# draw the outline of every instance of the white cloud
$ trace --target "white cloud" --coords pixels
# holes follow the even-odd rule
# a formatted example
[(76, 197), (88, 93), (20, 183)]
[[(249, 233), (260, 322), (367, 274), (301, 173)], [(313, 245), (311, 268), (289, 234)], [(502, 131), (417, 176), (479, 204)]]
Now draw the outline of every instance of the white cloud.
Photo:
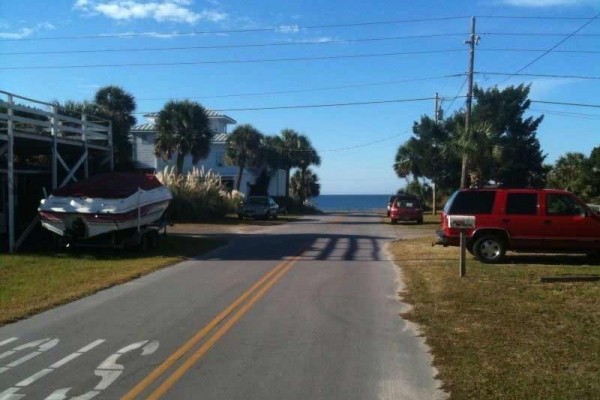
[(536, 7), (540, 8), (544, 7), (563, 6), (574, 6), (588, 4), (592, 4), (593, 0), (502, 0), (503, 3), (507, 5), (519, 7)]
[[(161, 38), (166, 39), (181, 36), (177, 31), (167, 32), (156, 32), (151, 31), (147, 32), (124, 32), (116, 34), (114, 33), (104, 33), (99, 36), (104, 36), (129, 38), (136, 36), (143, 36), (157, 38)], [(183, 36), (195, 36), (195, 34), (191, 33), (187, 33)]]
[(276, 32), (285, 33), (296, 33), (300, 31), (300, 29), (298, 25), (294, 24), (292, 25), (280, 25), (276, 28)]
[(289, 40), (290, 42), (295, 43), (327, 43), (342, 40), (333, 37), (327, 36), (322, 36), (324, 37), (308, 38), (301, 39), (295, 40)]
[(195, 12), (190, 7), (192, 0), (169, 0), (149, 1), (127, 0), (77, 0), (74, 5), (75, 9), (95, 15), (99, 14), (112, 19), (119, 20), (146, 19), (153, 19), (159, 22), (169, 21), (170, 22), (183, 22), (191, 24), (201, 21), (219, 22), (228, 18), (228, 14), (214, 10), (204, 10), (200, 12)]
[[(28, 37), (37, 32), (45, 30), (51, 30), (55, 29), (55, 26), (48, 22), (44, 22), (36, 25), (32, 27), (23, 27), (11, 32), (7, 31), (0, 32), (0, 38), (5, 39), (22, 39)], [(0, 29), (7, 29), (9, 28), (8, 24), (1, 24)]]

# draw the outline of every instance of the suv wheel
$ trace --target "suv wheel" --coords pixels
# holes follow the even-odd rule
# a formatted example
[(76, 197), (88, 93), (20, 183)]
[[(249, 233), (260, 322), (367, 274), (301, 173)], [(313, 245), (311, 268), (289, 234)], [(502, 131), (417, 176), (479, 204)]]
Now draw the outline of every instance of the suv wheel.
[(506, 246), (504, 241), (497, 236), (491, 235), (485, 235), (476, 240), (473, 246), (473, 255), (480, 261), (484, 263), (498, 263), (503, 260), (506, 252)]
[(390, 223), (393, 225), (397, 224), (398, 220), (396, 219), (392, 219), (391, 218)]

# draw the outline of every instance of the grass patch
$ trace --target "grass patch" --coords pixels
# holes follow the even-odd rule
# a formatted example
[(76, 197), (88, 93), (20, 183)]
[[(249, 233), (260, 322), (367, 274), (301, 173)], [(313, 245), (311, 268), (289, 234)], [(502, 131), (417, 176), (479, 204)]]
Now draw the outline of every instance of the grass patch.
[(434, 363), (438, 370), (445, 389), (451, 393), (451, 399), (584, 399), (600, 398), (600, 283), (539, 283), (542, 275), (582, 274), (600, 274), (600, 266), (586, 264), (589, 260), (580, 256), (512, 256), (504, 265), (484, 265), (469, 257), (467, 264), (467, 277), (458, 278), (458, 248), (431, 248), (431, 238), (395, 242), (390, 249), (402, 271), (406, 285), (403, 297), (414, 308), (402, 316), (419, 324), (434, 355)]
[(161, 238), (159, 249), (148, 251), (142, 254), (128, 251), (104, 249), (84, 250), (76, 250), (58, 253), (44, 252), (0, 255), (0, 326), (82, 297), (117, 284), (123, 283), (184, 259), (202, 254), (223, 244), (225, 241), (197, 237), (169, 235)]

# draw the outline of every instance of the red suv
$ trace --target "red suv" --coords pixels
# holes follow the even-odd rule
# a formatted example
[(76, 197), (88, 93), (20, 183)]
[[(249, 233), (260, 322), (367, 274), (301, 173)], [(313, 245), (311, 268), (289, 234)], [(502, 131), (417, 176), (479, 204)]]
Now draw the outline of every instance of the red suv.
[(392, 224), (395, 224), (399, 221), (414, 221), (419, 224), (423, 224), (423, 211), (421, 207), (419, 199), (413, 196), (403, 195), (397, 195), (391, 205), (389, 217)]
[(582, 252), (598, 256), (600, 252), (600, 214), (594, 212), (583, 202), (571, 193), (561, 190), (539, 189), (510, 189), (491, 188), (487, 189), (466, 189), (455, 192), (448, 200), (441, 215), (441, 230), (437, 231), (436, 244), (455, 246), (459, 246), (459, 230), (448, 226), (447, 215), (473, 215), (476, 219), (476, 227), (467, 231), (467, 249), (479, 260), (486, 263), (493, 263), (502, 261), (507, 250), (550, 252)]

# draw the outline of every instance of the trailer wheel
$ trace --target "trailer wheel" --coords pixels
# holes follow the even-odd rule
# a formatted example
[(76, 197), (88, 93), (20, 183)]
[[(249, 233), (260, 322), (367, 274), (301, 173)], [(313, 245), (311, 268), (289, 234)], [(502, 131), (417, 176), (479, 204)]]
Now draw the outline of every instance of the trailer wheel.
[(157, 231), (151, 231), (150, 233), (149, 231), (150, 239), (150, 248), (153, 249), (157, 249), (159, 246), (159, 235)]
[(157, 231), (152, 230), (147, 232), (146, 232), (142, 237), (140, 245), (142, 251), (145, 251), (155, 249), (158, 247), (159, 236)]

